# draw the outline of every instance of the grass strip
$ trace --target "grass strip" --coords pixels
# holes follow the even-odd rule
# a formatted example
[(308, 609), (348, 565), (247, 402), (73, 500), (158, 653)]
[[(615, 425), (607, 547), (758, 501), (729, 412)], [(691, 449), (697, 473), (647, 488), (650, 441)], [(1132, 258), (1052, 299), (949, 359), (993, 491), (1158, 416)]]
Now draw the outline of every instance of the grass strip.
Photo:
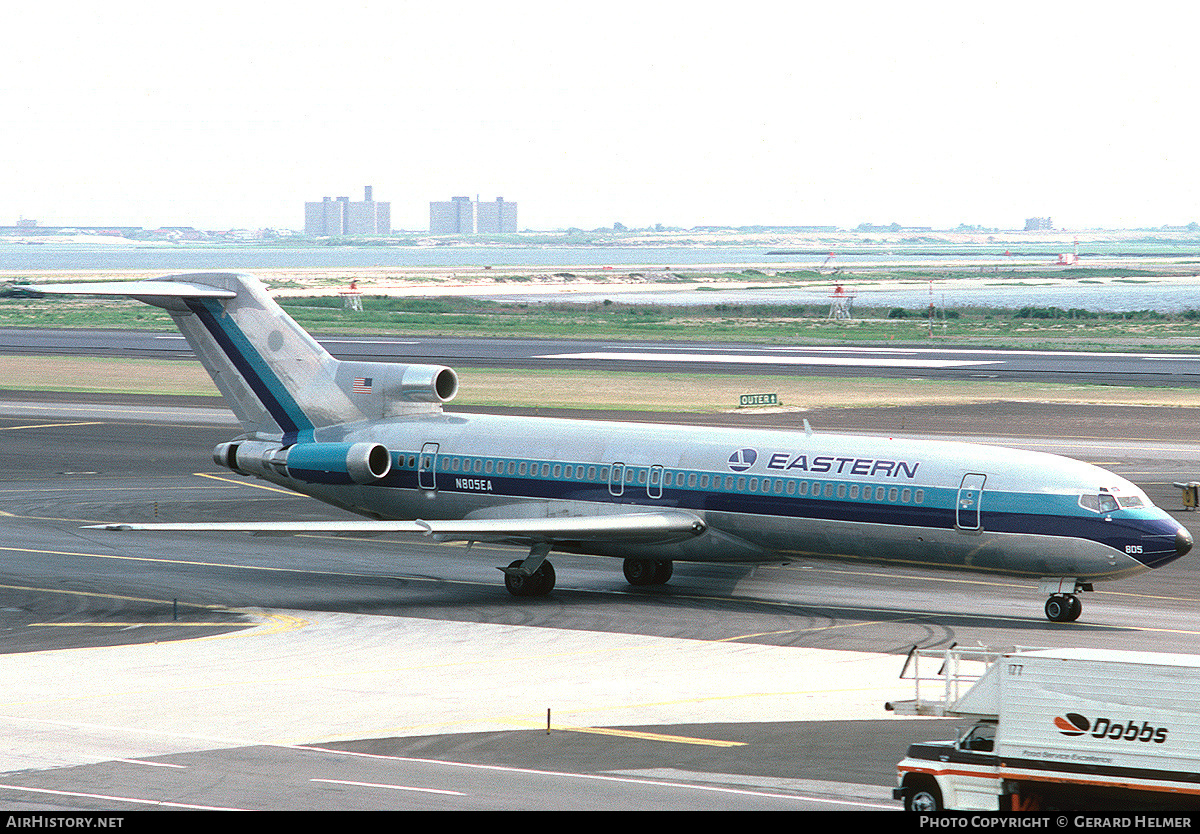
[[(935, 380), (899, 378), (851, 378), (706, 374), (664, 374), (612, 371), (472, 368), (466, 365), (457, 368), (461, 380), (457, 405), (633, 410), (691, 413), (710, 413), (735, 410), (741, 394), (777, 392), (782, 408), (802, 409), (1009, 402), (1101, 403), (1121, 405), (1200, 407), (1200, 389), (1057, 384), (1026, 382)], [(40, 391), (215, 396), (219, 393), (198, 362), (177, 360), (0, 355), (0, 389)]]

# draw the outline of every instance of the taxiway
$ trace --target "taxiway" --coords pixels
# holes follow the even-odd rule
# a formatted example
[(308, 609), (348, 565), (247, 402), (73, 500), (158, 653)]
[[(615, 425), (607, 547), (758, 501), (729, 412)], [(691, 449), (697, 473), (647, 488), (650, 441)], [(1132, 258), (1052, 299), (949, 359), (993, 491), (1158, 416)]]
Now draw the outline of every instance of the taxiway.
[[(435, 545), (423, 540), (110, 533), (79, 528), (95, 521), (335, 518), (334, 509), (213, 467), (208, 450), (238, 431), (227, 411), (157, 399), (88, 401), (9, 394), (0, 404), (0, 673), (7, 682), (0, 706), (6, 749), (0, 756), (0, 800), (9, 808), (120, 810), (163, 808), (899, 808), (889, 797), (895, 763), (908, 743), (950, 733), (946, 722), (893, 718), (882, 703), (912, 692), (897, 676), (908, 648), (961, 644), (1084, 646), (1200, 652), (1200, 574), (1192, 558), (1084, 596), (1085, 615), (1077, 624), (1048, 624), (1032, 584), (990, 577), (815, 563), (746, 567), (679, 564), (669, 586), (631, 589), (614, 559), (558, 556), (558, 586), (549, 598), (510, 598), (495, 567), (513, 558), (507, 547)], [(1031, 405), (1017, 421), (1011, 407), (844, 410), (814, 419), (831, 430), (902, 431), (930, 435), (960, 432), (1089, 459), (1133, 479), (1167, 510), (1181, 505), (1171, 482), (1200, 476), (1200, 451), (1191, 410)], [(790, 415), (715, 415), (704, 420), (791, 420)]]

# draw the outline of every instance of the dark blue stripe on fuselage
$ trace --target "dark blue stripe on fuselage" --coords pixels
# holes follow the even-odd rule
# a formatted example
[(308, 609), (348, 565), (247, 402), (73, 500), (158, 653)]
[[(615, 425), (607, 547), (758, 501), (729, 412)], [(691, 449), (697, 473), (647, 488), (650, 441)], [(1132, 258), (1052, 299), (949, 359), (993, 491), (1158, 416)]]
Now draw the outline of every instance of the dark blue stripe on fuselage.
[(187, 299), (185, 304), (197, 317), (284, 433), (282, 441), (284, 445), (296, 443), (302, 433), (310, 434), (314, 426), (252, 344), (227, 315), (223, 316), (224, 310), (219, 302), (207, 299)]

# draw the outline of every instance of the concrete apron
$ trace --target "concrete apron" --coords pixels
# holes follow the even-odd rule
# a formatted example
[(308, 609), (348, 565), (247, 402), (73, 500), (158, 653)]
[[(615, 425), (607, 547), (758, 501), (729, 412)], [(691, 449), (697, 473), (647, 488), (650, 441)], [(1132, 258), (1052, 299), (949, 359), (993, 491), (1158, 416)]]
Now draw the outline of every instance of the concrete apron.
[(291, 746), (348, 739), (545, 728), (549, 708), (552, 729), (685, 724), (890, 718), (883, 702), (912, 696), (911, 682), (897, 679), (904, 658), (886, 655), (531, 627), (293, 611), (254, 611), (261, 625), (239, 633), (167, 643), (45, 651), (0, 656), (0, 773), (247, 745)]

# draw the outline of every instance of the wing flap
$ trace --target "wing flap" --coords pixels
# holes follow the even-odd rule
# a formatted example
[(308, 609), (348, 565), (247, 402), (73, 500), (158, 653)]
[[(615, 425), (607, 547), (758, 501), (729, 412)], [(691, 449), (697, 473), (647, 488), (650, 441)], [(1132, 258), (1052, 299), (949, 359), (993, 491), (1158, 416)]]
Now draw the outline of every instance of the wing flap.
[(607, 515), (542, 518), (478, 519), (442, 521), (408, 520), (354, 520), (319, 522), (270, 522), (122, 523), (89, 525), (85, 528), (115, 531), (202, 532), (245, 532), (260, 535), (291, 535), (321, 533), (372, 535), (391, 533), (421, 534), (442, 541), (468, 541), (511, 540), (533, 542), (576, 541), (601, 541), (653, 543), (679, 541), (700, 535), (708, 528), (696, 515), (683, 512), (647, 512)]

